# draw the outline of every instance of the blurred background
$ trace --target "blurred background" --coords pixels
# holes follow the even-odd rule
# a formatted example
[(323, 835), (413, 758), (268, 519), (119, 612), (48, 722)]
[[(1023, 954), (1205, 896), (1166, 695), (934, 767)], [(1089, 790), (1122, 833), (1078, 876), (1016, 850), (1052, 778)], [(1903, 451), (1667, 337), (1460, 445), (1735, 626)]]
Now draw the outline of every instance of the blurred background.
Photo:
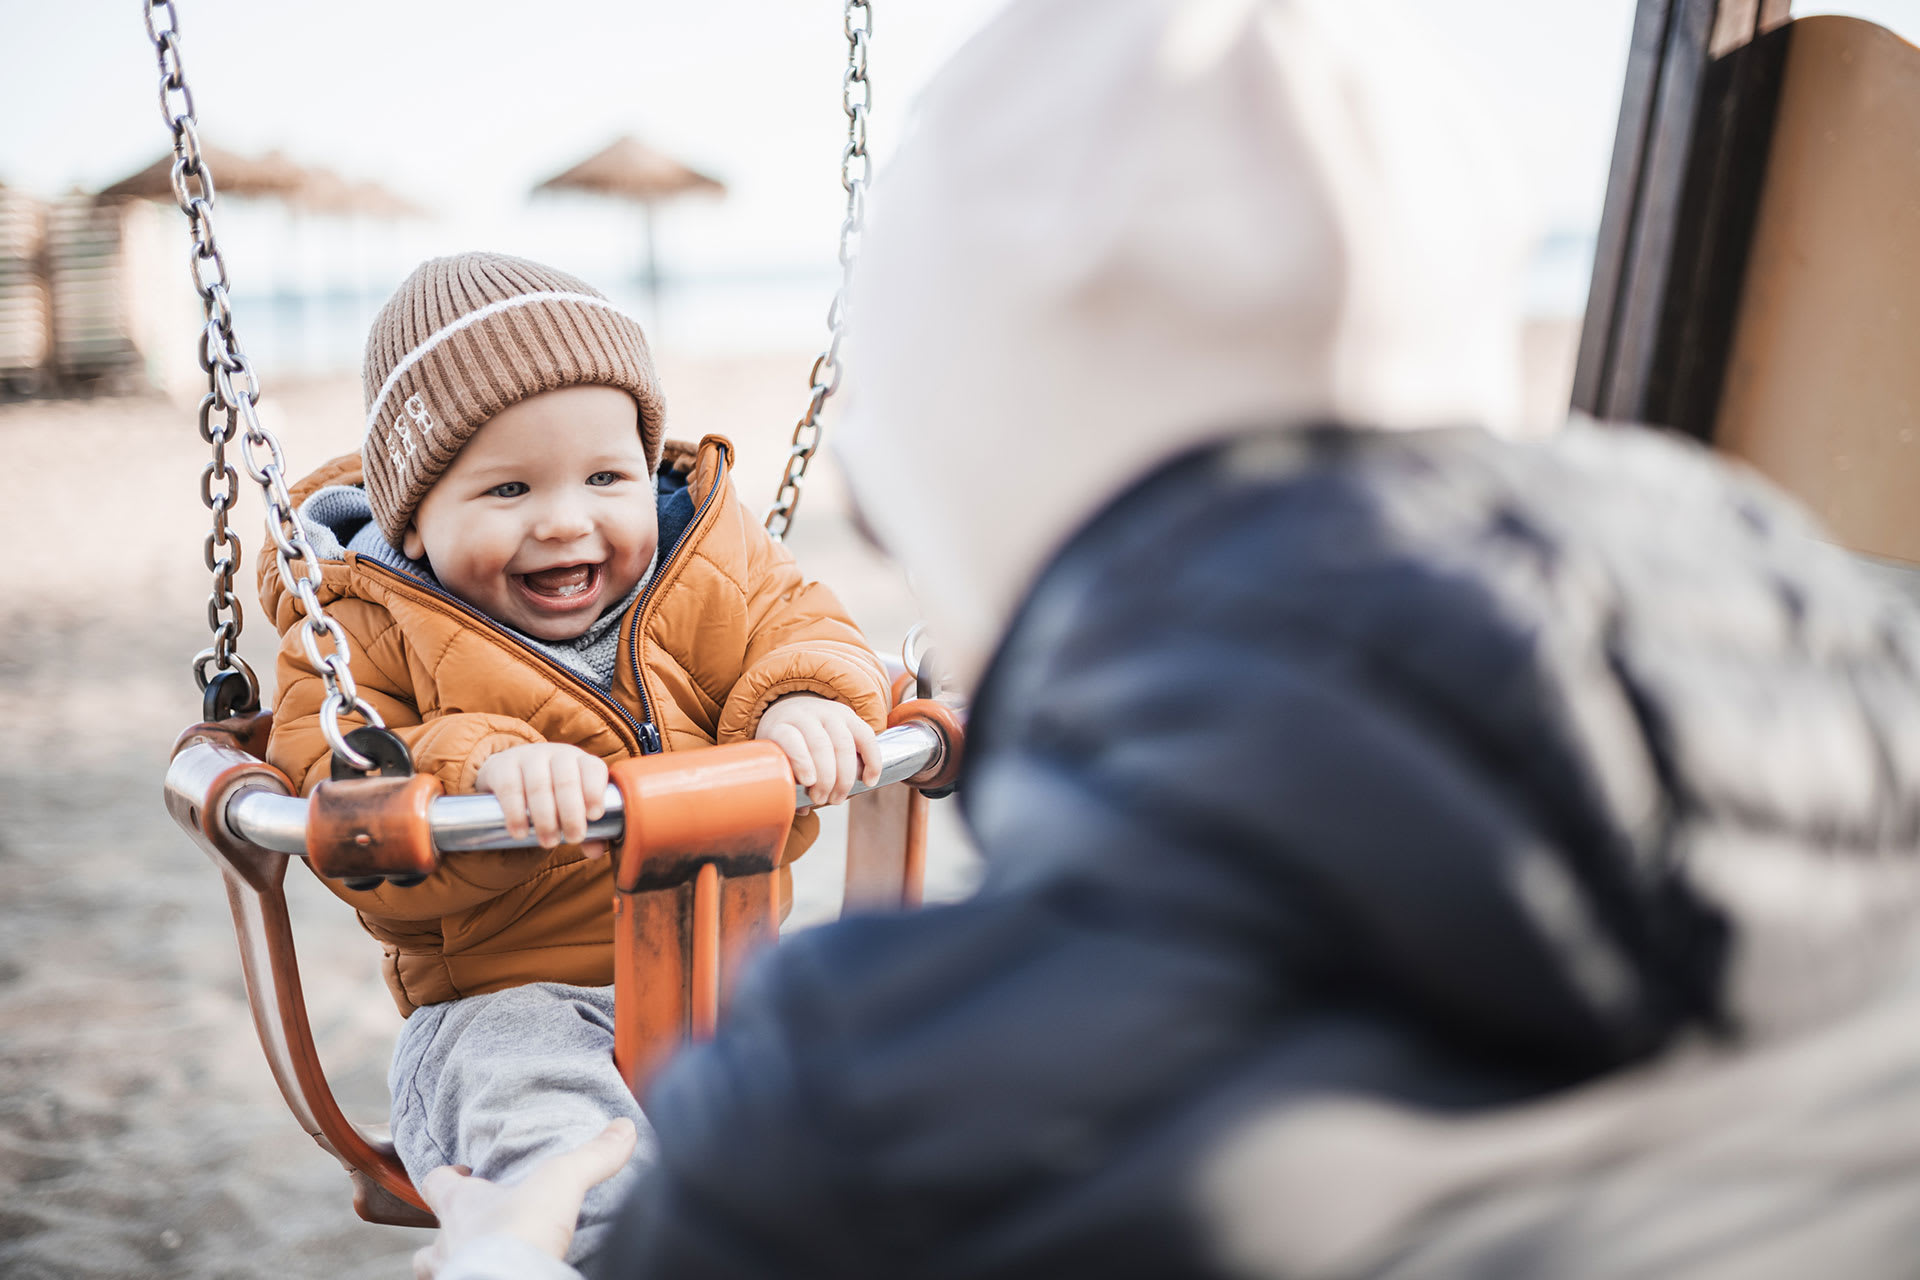
[[(0, 448), (10, 486), (0, 511), (0, 804), (0, 1271), (9, 1276), (403, 1276), (419, 1235), (354, 1219), (346, 1180), (285, 1112), (253, 1038), (217, 874), (162, 814), (159, 785), (171, 737), (198, 715), (188, 659), (205, 644), (197, 368), (186, 228), (166, 189), (154, 58), (134, 3), (0, 3), (0, 316)], [(726, 433), (740, 446), (736, 482), (756, 509), (771, 499), (837, 278), (844, 39), (832, 0), (559, 0), (535, 7), (492, 0), (341, 1), (327, 8), (180, 0), (184, 61), (220, 195), (215, 222), (231, 275), (237, 330), (264, 384), (263, 419), (284, 437), (294, 475), (356, 446), (362, 412), (357, 363), (368, 322), (393, 286), (424, 257), (479, 247), (528, 256), (582, 276), (642, 317), (656, 345), (674, 437)], [(1424, 9), (1437, 50), (1478, 83), (1521, 164), (1539, 237), (1529, 282), (1528, 406), (1547, 430), (1565, 406), (1626, 59), (1632, 0), (1460, 0)], [(322, 1051), (349, 1115), (379, 1117), (396, 1017), (375, 972), (376, 949), (336, 902), (294, 875), (309, 1000)], [(878, 167), (910, 127), (913, 94), (1003, 0), (877, 0), (871, 69)], [(818, 464), (790, 544), (811, 574), (832, 583), (879, 648), (895, 649), (916, 614), (907, 583), (852, 534), (830, 456)], [(837, 829), (800, 866), (795, 928), (838, 911)], [(939, 816), (930, 896), (964, 895), (975, 869), (950, 814)], [(1920, 39), (1920, 0), (1870, 0), (1794, 11), (1856, 13)], [(246, 591), (246, 655), (269, 674), (274, 640)], [(254, 552), (259, 509), (249, 493), (236, 527)]]

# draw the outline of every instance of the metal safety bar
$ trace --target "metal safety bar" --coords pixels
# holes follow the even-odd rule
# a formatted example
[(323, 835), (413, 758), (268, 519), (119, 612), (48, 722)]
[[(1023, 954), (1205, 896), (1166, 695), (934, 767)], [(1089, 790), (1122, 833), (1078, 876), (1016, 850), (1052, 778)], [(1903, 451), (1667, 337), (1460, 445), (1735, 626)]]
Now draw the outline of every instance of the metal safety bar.
[[(308, 800), (259, 789), (241, 789), (229, 800), (224, 817), (227, 828), (239, 839), (251, 845), (281, 854), (301, 855), (307, 852)], [(531, 836), (516, 838), (507, 833), (500, 804), (492, 795), (442, 796), (431, 801), (428, 813), (435, 847), (442, 852), (469, 852), (531, 846), (538, 842)], [(882, 767), (878, 787), (897, 783), (941, 767), (946, 748), (940, 733), (924, 721), (907, 721), (877, 735)], [(608, 785), (603, 816), (588, 825), (587, 839), (619, 840), (624, 828), (624, 806), (618, 788)], [(795, 786), (795, 808), (806, 808), (812, 803), (804, 787)], [(856, 783), (854, 795), (876, 788)]]

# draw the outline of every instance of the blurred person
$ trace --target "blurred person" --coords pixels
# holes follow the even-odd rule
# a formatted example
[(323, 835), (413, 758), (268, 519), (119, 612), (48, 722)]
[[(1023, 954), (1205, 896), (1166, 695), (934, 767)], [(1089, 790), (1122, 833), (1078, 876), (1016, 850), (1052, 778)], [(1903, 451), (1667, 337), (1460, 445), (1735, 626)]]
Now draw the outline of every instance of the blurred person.
[[(664, 402), (640, 326), (579, 279), (518, 258), (473, 252), (426, 262), (403, 282), (372, 324), (366, 360), (367, 431), (360, 452), (330, 462), (294, 489), (320, 561), (320, 599), (349, 636), (358, 691), (447, 793), (494, 793), (511, 832), (535, 847), (451, 855), (421, 884), (326, 882), (384, 948), (384, 974), (404, 1022), (389, 1076), (394, 1145), (415, 1180), (448, 1163), (509, 1184), (544, 1157), (589, 1139), (617, 1116), (638, 1127), (646, 1121), (613, 1061), (613, 872), (604, 843), (584, 840), (604, 805), (609, 763), (640, 754), (760, 737), (780, 745), (815, 802), (834, 803), (879, 771), (873, 728), (884, 723), (889, 691), (882, 667), (828, 588), (810, 581), (739, 500), (727, 478), (732, 446), (711, 435), (697, 447), (663, 440)], [(265, 564), (262, 597), (281, 633), (278, 707), (267, 756), (305, 794), (328, 777), (333, 755), (320, 723), (328, 691), (308, 655), (304, 610)], [(574, 1259), (590, 1256), (637, 1165), (597, 1189), (563, 1239)], [(806, 818), (789, 835), (782, 866), (810, 845), (818, 823)]]
[[(1367, 0), (1019, 0), (939, 76), (878, 190), (851, 311), (862, 362), (842, 451), (866, 519), (912, 573), (943, 648), (974, 693), (960, 803), (989, 871), (974, 899), (905, 916), (856, 918), (791, 939), (748, 974), (715, 1041), (680, 1054), (648, 1094), (660, 1155), (627, 1204), (598, 1276), (1886, 1277), (1910, 1273), (1920, 1236), (1920, 1056), (1913, 949), (1920, 926), (1920, 628), (1777, 492), (1692, 444), (1633, 429), (1573, 425), (1548, 442), (1514, 442), (1516, 277), (1525, 246), (1495, 146), (1403, 11)], [(459, 1231), (424, 1269), (445, 1276), (568, 1275), (522, 1232)], [(435, 1183), (450, 1209), (496, 1190), (450, 1173)]]

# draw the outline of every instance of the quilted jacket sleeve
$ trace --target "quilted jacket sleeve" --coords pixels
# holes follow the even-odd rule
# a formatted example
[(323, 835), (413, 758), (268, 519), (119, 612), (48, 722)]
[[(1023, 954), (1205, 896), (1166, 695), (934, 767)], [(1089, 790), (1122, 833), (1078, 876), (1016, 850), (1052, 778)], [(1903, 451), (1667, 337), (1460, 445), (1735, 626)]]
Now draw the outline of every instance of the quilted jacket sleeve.
[[(545, 740), (529, 724), (510, 717), (478, 713), (446, 714), (421, 721), (396, 630), (380, 605), (353, 597), (330, 602), (328, 609), (353, 638), (352, 670), (360, 693), (411, 751), (417, 771), (438, 776), (450, 794), (472, 793), (479, 766), (492, 754), (510, 747)], [(335, 881), (324, 881), (333, 892), (366, 913), (394, 919), (431, 919), (480, 905), (524, 880), (554, 852), (535, 848), (454, 855), (423, 883), (409, 888), (353, 892)], [(319, 711), (326, 697), (324, 682), (303, 653), (297, 622), (284, 630), (277, 664), (279, 691), (268, 757), (305, 796), (330, 776), (330, 751), (320, 727)]]
[(790, 553), (755, 527), (745, 533), (749, 640), (742, 673), (726, 700), (719, 722), (718, 740), (725, 742), (751, 738), (765, 709), (780, 697), (795, 693), (810, 693), (846, 704), (876, 729), (884, 727), (889, 701), (888, 684), (881, 664), (830, 588), (804, 578)]

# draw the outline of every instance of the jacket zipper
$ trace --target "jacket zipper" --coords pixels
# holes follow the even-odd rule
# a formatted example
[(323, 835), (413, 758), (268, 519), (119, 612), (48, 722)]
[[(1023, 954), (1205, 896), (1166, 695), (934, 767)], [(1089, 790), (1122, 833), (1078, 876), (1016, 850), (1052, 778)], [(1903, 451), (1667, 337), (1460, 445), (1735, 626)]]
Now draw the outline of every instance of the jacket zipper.
[(652, 716), (651, 705), (642, 680), (638, 652), (638, 638), (647, 605), (672, 560), (689, 541), (723, 486), (728, 455), (721, 449), (714, 484), (686, 528), (658, 566), (634, 607), (632, 632), (629, 637), (629, 657), (643, 716), (637, 720), (617, 699), (530, 646), (496, 622), (443, 589), (363, 556), (356, 560), (404, 584), (422, 589), (449, 603), (461, 613), (503, 637), (538, 664), (572, 687), (586, 691), (591, 697), (614, 710), (632, 731), (641, 755), (661, 753), (664, 741)]
[(654, 719), (642, 676), (638, 643), (649, 601), (681, 548), (689, 543), (724, 484), (728, 458), (728, 451), (722, 448), (718, 453), (714, 482), (692, 519), (663, 559), (645, 588), (635, 606), (632, 630), (628, 638), (630, 667), (640, 702), (644, 728), (640, 741), (642, 754), (654, 754), (663, 751), (663, 743)]
[(648, 729), (615, 699), (562, 665), (528, 645), (502, 626), (443, 589), (363, 556), (356, 561), (409, 586), (423, 590), (445, 601), (465, 616), (503, 637), (539, 666), (553, 674), (570, 687), (584, 691), (616, 712), (632, 731), (637, 744), (644, 748)]

